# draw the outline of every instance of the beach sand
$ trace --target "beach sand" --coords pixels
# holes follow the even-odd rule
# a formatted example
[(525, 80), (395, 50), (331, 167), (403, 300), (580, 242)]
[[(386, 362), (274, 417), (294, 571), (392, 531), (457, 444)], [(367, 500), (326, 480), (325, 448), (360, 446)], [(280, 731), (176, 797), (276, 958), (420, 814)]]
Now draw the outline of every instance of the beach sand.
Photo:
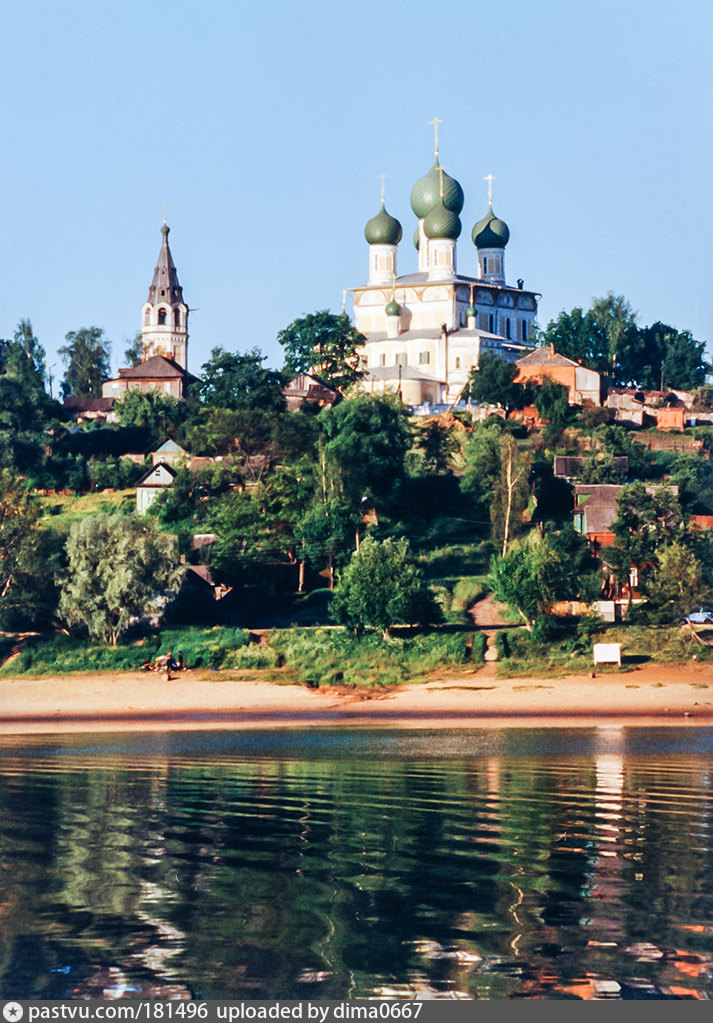
[(84, 674), (55, 677), (4, 679), (0, 681), (0, 731), (4, 734), (116, 731), (158, 731), (185, 729), (308, 727), (313, 726), (428, 728), (642, 724), (713, 725), (713, 665), (695, 662), (670, 665), (647, 663), (625, 671), (551, 679), (497, 677), (493, 663), (474, 671), (453, 672), (426, 682), (386, 688), (310, 688), (300, 685), (259, 681), (231, 672), (184, 671), (169, 684), (153, 673)]

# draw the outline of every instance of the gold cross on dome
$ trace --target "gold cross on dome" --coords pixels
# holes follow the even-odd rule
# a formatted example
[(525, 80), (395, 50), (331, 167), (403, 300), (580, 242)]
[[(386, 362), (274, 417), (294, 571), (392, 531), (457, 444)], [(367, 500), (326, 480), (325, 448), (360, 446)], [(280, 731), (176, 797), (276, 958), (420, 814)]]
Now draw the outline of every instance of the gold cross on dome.
[(428, 123), (434, 125), (434, 148), (435, 156), (437, 157), (439, 152), (438, 137), (438, 125), (443, 123), (442, 119), (436, 117)]
[(385, 173), (380, 173), (379, 177), (381, 181), (381, 202), (383, 206), (385, 202), (385, 180), (387, 176)]
[(492, 206), (492, 183), (496, 178), (491, 174), (488, 175), (483, 178), (488, 182), (488, 197), (489, 205)]

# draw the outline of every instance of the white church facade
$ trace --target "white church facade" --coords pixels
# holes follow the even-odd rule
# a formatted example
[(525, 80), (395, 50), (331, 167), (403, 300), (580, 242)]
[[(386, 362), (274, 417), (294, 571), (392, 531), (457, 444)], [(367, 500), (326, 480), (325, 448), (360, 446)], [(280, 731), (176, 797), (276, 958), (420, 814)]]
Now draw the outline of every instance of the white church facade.
[(418, 253), (417, 272), (399, 277), (396, 258), (403, 233), (400, 222), (385, 210), (383, 191), (381, 209), (365, 226), (365, 237), (369, 247), (369, 277), (366, 285), (352, 289), (354, 326), (367, 338), (361, 354), (366, 374), (361, 386), (371, 392), (397, 391), (408, 405), (457, 403), (483, 351), (493, 351), (506, 360), (515, 361), (531, 349), (539, 294), (525, 289), (522, 279), (513, 287), (505, 282), (505, 250), (510, 234), (507, 224), (494, 215), (490, 190), (488, 213), (472, 229), (474, 274), (458, 273), (456, 247), (462, 228), (460, 217), (464, 202), (463, 188), (439, 165), (437, 142), (434, 166), (412, 187), (411, 206), (418, 222), (413, 241)]

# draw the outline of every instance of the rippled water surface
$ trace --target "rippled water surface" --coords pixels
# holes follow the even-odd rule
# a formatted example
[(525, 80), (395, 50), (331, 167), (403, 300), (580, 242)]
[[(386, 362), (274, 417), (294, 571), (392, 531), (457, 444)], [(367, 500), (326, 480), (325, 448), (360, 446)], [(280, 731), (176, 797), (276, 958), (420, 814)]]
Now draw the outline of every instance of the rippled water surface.
[(322, 730), (0, 739), (0, 996), (57, 998), (122, 994), (246, 998), (397, 996), (461, 997), (696, 998), (709, 996), (713, 984), (713, 878), (711, 850), (713, 730), (690, 728), (396, 732)]

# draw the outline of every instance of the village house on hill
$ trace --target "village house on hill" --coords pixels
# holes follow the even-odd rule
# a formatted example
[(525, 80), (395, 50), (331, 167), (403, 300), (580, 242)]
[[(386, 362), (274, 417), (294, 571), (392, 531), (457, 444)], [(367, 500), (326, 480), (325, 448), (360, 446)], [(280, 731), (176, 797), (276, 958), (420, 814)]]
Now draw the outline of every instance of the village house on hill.
[(518, 373), (516, 383), (530, 383), (541, 385), (545, 378), (567, 387), (569, 404), (581, 406), (601, 406), (603, 396), (603, 381), (600, 374), (556, 352), (553, 345), (541, 347), (517, 360)]

